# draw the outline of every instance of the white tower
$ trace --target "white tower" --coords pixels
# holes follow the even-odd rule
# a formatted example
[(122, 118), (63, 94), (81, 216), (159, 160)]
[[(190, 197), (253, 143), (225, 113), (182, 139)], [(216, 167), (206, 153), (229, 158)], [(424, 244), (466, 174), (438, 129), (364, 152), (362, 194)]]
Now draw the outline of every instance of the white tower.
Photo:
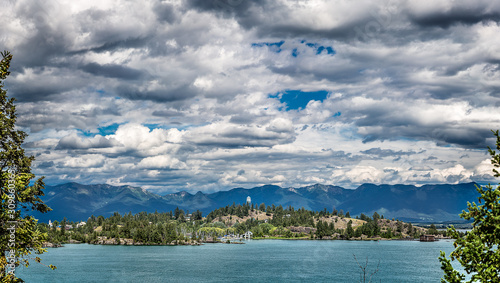
[(247, 204), (251, 204), (251, 197), (249, 196), (247, 196), (246, 202)]

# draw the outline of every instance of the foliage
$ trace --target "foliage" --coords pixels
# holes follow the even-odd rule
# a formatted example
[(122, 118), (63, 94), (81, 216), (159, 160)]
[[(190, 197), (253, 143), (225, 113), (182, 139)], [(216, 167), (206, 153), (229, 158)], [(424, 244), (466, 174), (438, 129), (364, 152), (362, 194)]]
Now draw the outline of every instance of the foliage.
[[(290, 227), (309, 227), (310, 237), (322, 239), (337, 234), (342, 238), (360, 237), (362, 232), (365, 235), (377, 235), (380, 229), (376, 222), (369, 217), (362, 215), (366, 223), (354, 231), (351, 218), (346, 229), (335, 229), (334, 221), (340, 218), (329, 213), (326, 209), (318, 212), (304, 209), (296, 209), (290, 206), (286, 207), (271, 205), (266, 208), (266, 214), (272, 218), (267, 220), (250, 217), (251, 206), (247, 204), (239, 205), (234, 204), (211, 211), (204, 219), (199, 211), (193, 213), (190, 221), (183, 220), (184, 210), (177, 208), (173, 211), (164, 213), (150, 213), (142, 212), (134, 215), (130, 213), (122, 216), (118, 212), (108, 218), (91, 216), (87, 221), (86, 225), (76, 228), (77, 224), (64, 219), (60, 222), (54, 221), (51, 228), (44, 224), (40, 224), (40, 231), (48, 232), (50, 243), (63, 243), (73, 240), (89, 243), (102, 243), (103, 236), (108, 240), (113, 239), (132, 239), (135, 244), (158, 245), (170, 244), (174, 241), (182, 241), (197, 240), (202, 242), (207, 241), (218, 241), (218, 236), (242, 234), (252, 231), (254, 237), (279, 238), (289, 238), (304, 237), (305, 229), (294, 233)], [(72, 228), (67, 231), (63, 228), (65, 223)], [(316, 227), (316, 234), (313, 231), (312, 227)], [(239, 215), (246, 218), (236, 218)], [(265, 204), (259, 206), (265, 208)], [(56, 228), (59, 224), (62, 228)]]
[[(23, 280), (16, 277), (14, 272), (8, 272), (21, 265), (26, 267), (30, 265), (29, 258), (40, 263), (40, 257), (30, 258), (31, 253), (40, 254), (46, 251), (42, 246), (47, 236), (37, 229), (37, 220), (28, 214), (32, 211), (46, 212), (51, 209), (39, 199), (43, 194), (44, 185), (43, 178), (35, 179), (35, 175), (31, 171), (31, 164), (34, 160), (34, 156), (26, 156), (21, 146), (27, 134), (20, 130), (16, 130), (15, 125), (17, 117), (14, 103), (16, 99), (7, 97), (7, 91), (3, 89), (3, 82), (9, 74), (10, 63), (13, 57), (8, 51), (1, 52), (2, 58), (0, 65), (0, 158), (0, 188), (1, 192), (0, 225), (0, 247), (1, 251), (0, 260), (0, 278), (2, 282), (23, 282)], [(49, 268), (56, 268), (50, 265)]]
[[(451, 260), (457, 260), (464, 268), (467, 273), (471, 274), (471, 278), (468, 282), (500, 282), (500, 185), (495, 189), (490, 185), (483, 188), (478, 186), (477, 190), (480, 195), (478, 198), (479, 205), (475, 203), (468, 203), (468, 211), (463, 211), (460, 215), (460, 217), (467, 220), (474, 219), (472, 226), (472, 230), (465, 235), (465, 237), (461, 237), (454, 227), (449, 228), (448, 232), (451, 237), (456, 239), (454, 243), (455, 249), (450, 255)], [(445, 282), (460, 282), (466, 279), (466, 276), (453, 268), (450, 260), (446, 258), (446, 255), (442, 250), (439, 259), (441, 263), (441, 267), (444, 271), (444, 278), (440, 281)], [(500, 177), (500, 173), (496, 169), (500, 167), (500, 154), (489, 148), (489, 152), (492, 158), (493, 170), (495, 177)], [(494, 132), (497, 139), (496, 144), (496, 149), (500, 151), (500, 140), (499, 131)]]

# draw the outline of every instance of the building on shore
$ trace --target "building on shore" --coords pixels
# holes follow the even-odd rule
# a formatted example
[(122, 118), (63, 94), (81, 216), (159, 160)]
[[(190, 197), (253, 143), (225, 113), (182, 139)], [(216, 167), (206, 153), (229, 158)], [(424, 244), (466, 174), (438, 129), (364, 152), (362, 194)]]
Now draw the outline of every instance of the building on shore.
[(421, 235), (420, 237), (420, 241), (423, 242), (432, 242), (436, 241), (436, 240), (434, 235)]
[(247, 231), (244, 235), (243, 233), (243, 238), (246, 239), (251, 239), (253, 237), (253, 233), (251, 231)]

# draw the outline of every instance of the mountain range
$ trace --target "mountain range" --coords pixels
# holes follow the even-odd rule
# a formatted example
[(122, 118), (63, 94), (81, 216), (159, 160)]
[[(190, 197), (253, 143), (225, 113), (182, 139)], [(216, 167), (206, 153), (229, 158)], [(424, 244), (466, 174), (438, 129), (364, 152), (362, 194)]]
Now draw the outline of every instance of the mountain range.
[(404, 221), (421, 222), (439, 222), (460, 220), (458, 214), (467, 207), (467, 202), (477, 202), (478, 194), (474, 183), (413, 186), (414, 185), (386, 185), (364, 184), (353, 190), (336, 186), (319, 184), (297, 188), (284, 188), (272, 185), (267, 185), (249, 189), (239, 188), (211, 193), (198, 192), (194, 194), (183, 191), (162, 196), (137, 187), (127, 186), (113, 186), (104, 184), (86, 185), (75, 183), (68, 183), (54, 186), (47, 186), (42, 200), (54, 210), (45, 214), (34, 214), (40, 221), (45, 222), (49, 220), (61, 220), (64, 216), (69, 220), (76, 221), (85, 220), (92, 215), (102, 215), (106, 217), (116, 212), (123, 214), (130, 212), (135, 213), (143, 211), (152, 212), (161, 212), (172, 211), (178, 207), (186, 211), (200, 210), (205, 215), (215, 209), (235, 203), (242, 204), (246, 202), (247, 197), (251, 196), (251, 202), (257, 204), (292, 206), (297, 209), (303, 207), (309, 210), (338, 210), (349, 211), (352, 216), (361, 214), (372, 215), (375, 211), (387, 218), (397, 218)]

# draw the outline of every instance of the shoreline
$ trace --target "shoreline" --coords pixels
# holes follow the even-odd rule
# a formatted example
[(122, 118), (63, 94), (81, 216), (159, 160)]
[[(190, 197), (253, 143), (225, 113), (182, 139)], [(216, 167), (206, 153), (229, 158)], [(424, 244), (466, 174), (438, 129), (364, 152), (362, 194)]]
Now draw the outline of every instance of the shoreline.
[[(167, 244), (155, 243), (129, 242), (121, 240), (125, 240), (120, 238), (120, 241), (100, 241), (93, 243), (88, 243), (76, 241), (72, 241), (59, 243), (53, 243), (47, 242), (43, 243), (43, 248), (56, 248), (63, 247), (67, 244), (81, 244), (96, 245), (119, 246), (200, 246), (206, 244), (244, 244), (250, 240), (232, 241), (181, 241), (177, 240)], [(275, 240), (298, 241), (364, 241), (407, 241), (422, 242), (417, 238), (408, 239), (388, 238), (383, 238), (379, 237), (375, 238), (362, 238), (340, 239), (313, 239), (304, 237), (300, 238), (292, 238), (270, 237), (260, 237), (249, 239), (252, 240), (258, 241), (265, 240)], [(452, 238), (446, 237), (441, 238), (436, 238), (435, 242), (442, 240), (449, 240)]]

